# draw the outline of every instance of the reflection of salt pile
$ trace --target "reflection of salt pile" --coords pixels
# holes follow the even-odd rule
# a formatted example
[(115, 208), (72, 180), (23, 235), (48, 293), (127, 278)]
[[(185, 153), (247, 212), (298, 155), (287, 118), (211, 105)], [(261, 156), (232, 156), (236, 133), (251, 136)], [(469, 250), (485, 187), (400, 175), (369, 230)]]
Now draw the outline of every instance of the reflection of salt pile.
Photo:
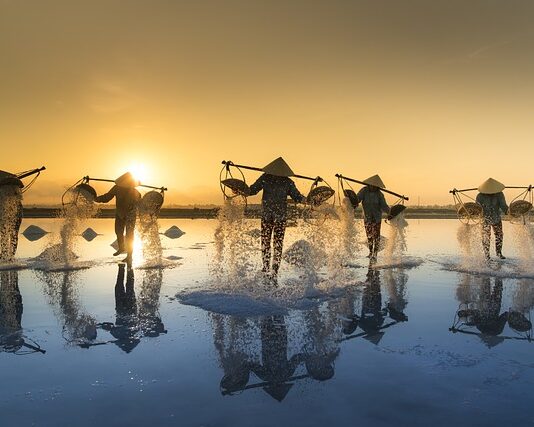
[(457, 234), (457, 238), (459, 243), (462, 256), (462, 264), (468, 266), (478, 266), (483, 257), (483, 252), (481, 242), (481, 226), (478, 224), (461, 224), (458, 229)]
[(4, 261), (9, 261), (13, 260), (18, 242), (18, 230), (22, 216), (22, 193), (20, 188), (15, 185), (0, 185), (0, 259)]
[(399, 214), (388, 222), (389, 226), (389, 236), (386, 243), (385, 250), (385, 256), (388, 262), (396, 261), (400, 261), (402, 257), (405, 253), (407, 248), (406, 241), (406, 233), (408, 224), (404, 217), (403, 213)]
[(68, 265), (77, 258), (75, 251), (76, 238), (80, 233), (80, 229), (84, 222), (95, 215), (98, 211), (93, 202), (93, 198), (87, 197), (82, 193), (76, 193), (75, 190), (70, 190), (67, 194), (67, 198), (71, 200), (64, 205), (62, 212), (62, 221), (59, 236), (59, 242), (55, 239), (39, 256), (39, 258), (50, 262)]
[(236, 203), (232, 200), (228, 199), (220, 209), (218, 217), (218, 224), (214, 234), (215, 246), (216, 251), (213, 265), (212, 266), (212, 273), (220, 280), (224, 278), (224, 282), (234, 286), (244, 279), (250, 278), (254, 271), (252, 267), (253, 248), (258, 246), (253, 244), (253, 239), (249, 233), (250, 226), (247, 222), (244, 216), (244, 205)]

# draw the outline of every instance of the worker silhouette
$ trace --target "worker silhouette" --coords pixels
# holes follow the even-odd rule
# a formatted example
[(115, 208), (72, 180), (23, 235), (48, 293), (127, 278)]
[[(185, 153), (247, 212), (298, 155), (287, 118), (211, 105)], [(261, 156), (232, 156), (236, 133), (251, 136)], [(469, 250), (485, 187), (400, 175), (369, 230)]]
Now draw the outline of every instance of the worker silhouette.
[(489, 261), (490, 257), (490, 249), (491, 229), (493, 228), (495, 239), (496, 256), (504, 260), (505, 258), (502, 253), (503, 239), (503, 230), (501, 216), (501, 212), (505, 213), (509, 210), (503, 192), (505, 185), (491, 177), (478, 187), (479, 193), (476, 198), (476, 202), (480, 204), (483, 210), (482, 231), (482, 241), (485, 258)]
[(23, 216), (22, 197), (22, 191), (23, 185), (22, 181), (12, 174), (0, 170), (0, 261), (13, 261), (17, 248), (19, 231)]
[[(294, 183), (289, 177), (295, 175), (283, 158), (279, 157), (263, 168), (264, 174), (258, 178), (258, 180), (250, 186), (250, 195), (254, 195), (263, 190), (262, 201), (261, 236), (261, 242), (263, 271), (275, 285), (282, 257), (285, 231), (287, 223), (287, 215), (288, 195), (295, 201), (303, 203), (306, 199), (297, 189)], [(272, 242), (273, 249), (271, 252), (271, 243)]]
[(115, 197), (116, 199), (115, 225), (115, 232), (117, 237), (118, 249), (113, 255), (116, 256), (126, 253), (127, 255), (124, 261), (131, 264), (132, 258), (134, 233), (136, 221), (138, 204), (141, 198), (140, 193), (134, 188), (140, 184), (134, 179), (129, 171), (115, 180), (115, 185), (106, 193), (100, 196), (96, 197), (95, 201), (99, 203), (106, 203), (110, 201)]
[(362, 203), (364, 218), (364, 225), (367, 237), (369, 250), (369, 257), (372, 262), (376, 262), (377, 256), (379, 249), (380, 243), (382, 216), (382, 212), (389, 213), (389, 207), (386, 202), (383, 194), (379, 188), (386, 188), (379, 175), (375, 175), (363, 181), (366, 185), (357, 193), (357, 204)]

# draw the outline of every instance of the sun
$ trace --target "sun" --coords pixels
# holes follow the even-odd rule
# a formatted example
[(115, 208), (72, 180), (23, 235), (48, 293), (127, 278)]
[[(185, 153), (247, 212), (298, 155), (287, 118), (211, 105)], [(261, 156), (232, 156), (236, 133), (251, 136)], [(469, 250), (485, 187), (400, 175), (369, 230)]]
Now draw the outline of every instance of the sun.
[(136, 180), (140, 181), (141, 184), (146, 183), (149, 176), (148, 170), (146, 166), (147, 165), (145, 165), (141, 163), (133, 163), (129, 165), (128, 170), (134, 177)]

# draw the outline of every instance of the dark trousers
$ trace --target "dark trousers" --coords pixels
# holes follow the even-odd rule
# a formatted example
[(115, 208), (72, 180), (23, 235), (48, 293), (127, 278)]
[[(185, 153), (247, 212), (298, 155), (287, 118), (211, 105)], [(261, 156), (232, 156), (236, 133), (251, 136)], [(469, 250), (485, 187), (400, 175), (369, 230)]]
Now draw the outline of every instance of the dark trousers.
[(281, 263), (283, 248), (283, 244), (286, 226), (286, 219), (262, 219), (261, 224), (261, 245), (262, 253), (263, 271), (268, 273), (271, 269), (271, 240), (273, 245), (272, 266), (272, 271), (277, 274)]
[(381, 232), (381, 222), (377, 223), (371, 222), (365, 222), (364, 224), (367, 237), (368, 245), (371, 256), (376, 256), (378, 252), (379, 248)]
[(116, 217), (115, 220), (115, 232), (117, 237), (117, 241), (120, 251), (125, 251), (130, 255), (133, 251), (133, 247), (134, 233), (136, 221), (136, 216), (131, 216), (126, 218)]
[(496, 254), (498, 255), (502, 254), (503, 238), (503, 233), (502, 220), (495, 224), (491, 224), (491, 223), (483, 220), (482, 227), (482, 242), (485, 256), (489, 258), (490, 254), (490, 250), (491, 230), (493, 228), (495, 239)]

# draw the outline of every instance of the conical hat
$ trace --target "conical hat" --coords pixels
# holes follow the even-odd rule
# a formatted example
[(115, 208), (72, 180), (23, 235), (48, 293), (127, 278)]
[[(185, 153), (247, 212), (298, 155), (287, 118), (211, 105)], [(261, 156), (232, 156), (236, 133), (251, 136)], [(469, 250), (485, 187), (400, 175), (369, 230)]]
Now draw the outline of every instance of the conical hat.
[(381, 179), (379, 175), (374, 175), (368, 178), (363, 181), (365, 184), (381, 188), (386, 188), (385, 185)]
[(120, 187), (123, 187), (130, 188), (138, 186), (140, 183), (133, 176), (130, 172), (126, 172), (126, 173), (122, 175), (115, 180), (115, 184)]
[(289, 177), (294, 175), (294, 172), (292, 170), (282, 157), (279, 157), (264, 167), (263, 171), (268, 174), (285, 177)]
[(479, 192), (485, 194), (495, 194), (501, 192), (505, 189), (505, 185), (498, 181), (492, 178), (489, 178), (479, 186), (478, 189)]

